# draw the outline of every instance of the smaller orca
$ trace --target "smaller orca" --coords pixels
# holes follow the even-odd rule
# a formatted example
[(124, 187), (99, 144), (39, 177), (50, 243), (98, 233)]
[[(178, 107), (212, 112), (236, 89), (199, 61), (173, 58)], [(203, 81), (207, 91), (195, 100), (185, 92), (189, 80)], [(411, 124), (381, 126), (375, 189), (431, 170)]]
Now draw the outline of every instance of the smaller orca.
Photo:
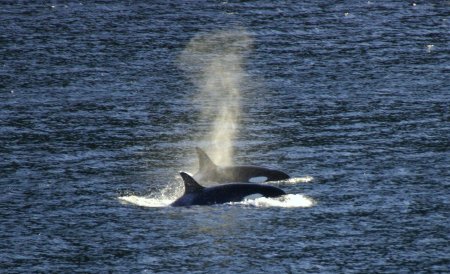
[(197, 181), (204, 182), (226, 183), (233, 182), (239, 182), (248, 183), (270, 181), (275, 181), (288, 179), (291, 177), (282, 171), (262, 167), (249, 165), (231, 166), (217, 166), (203, 150), (197, 147), (196, 149), (199, 159), (199, 171), (193, 176)]
[(193, 177), (184, 172), (180, 172), (181, 177), (183, 178), (185, 189), (184, 195), (179, 198), (170, 205), (176, 207), (180, 206), (205, 205), (221, 204), (231, 202), (238, 202), (244, 200), (245, 197), (256, 194), (259, 194), (265, 197), (277, 197), (287, 194), (282, 190), (274, 186), (255, 184), (228, 184), (209, 187), (204, 187), (197, 183)]

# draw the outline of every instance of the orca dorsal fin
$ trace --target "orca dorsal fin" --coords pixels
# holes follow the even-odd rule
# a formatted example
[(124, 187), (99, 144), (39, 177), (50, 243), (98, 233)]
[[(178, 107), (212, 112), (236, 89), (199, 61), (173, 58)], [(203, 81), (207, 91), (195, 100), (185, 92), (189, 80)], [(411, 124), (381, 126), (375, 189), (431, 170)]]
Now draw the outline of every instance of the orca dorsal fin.
[(201, 149), (198, 147), (196, 147), (197, 155), (198, 153), (199, 163), (199, 172), (204, 172), (208, 171), (217, 167), (207, 154)]
[(186, 173), (184, 172), (180, 172), (180, 174), (184, 182), (185, 190), (185, 194), (190, 193), (198, 192), (203, 190), (205, 188), (199, 184), (199, 183), (195, 181), (195, 179)]

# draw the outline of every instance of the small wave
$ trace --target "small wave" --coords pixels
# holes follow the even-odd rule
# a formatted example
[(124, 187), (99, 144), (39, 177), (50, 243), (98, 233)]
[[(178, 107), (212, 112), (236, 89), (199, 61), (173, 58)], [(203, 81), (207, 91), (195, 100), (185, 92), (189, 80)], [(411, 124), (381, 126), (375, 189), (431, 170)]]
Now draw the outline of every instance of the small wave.
[(233, 203), (231, 204), (236, 204), (249, 205), (257, 207), (282, 207), (286, 208), (303, 207), (310, 207), (314, 205), (315, 201), (310, 198), (300, 194), (289, 194), (276, 198), (271, 198), (261, 197), (254, 199), (247, 199), (241, 202)]

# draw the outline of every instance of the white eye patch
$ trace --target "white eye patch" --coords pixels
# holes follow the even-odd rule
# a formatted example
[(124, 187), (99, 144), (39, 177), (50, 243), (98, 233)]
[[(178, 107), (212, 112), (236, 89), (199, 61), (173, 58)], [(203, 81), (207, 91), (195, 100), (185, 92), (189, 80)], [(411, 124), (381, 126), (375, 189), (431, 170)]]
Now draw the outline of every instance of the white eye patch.
[(254, 200), (258, 198), (264, 197), (263, 195), (259, 194), (251, 194), (253, 195), (249, 195), (245, 197), (244, 196), (244, 200)]
[(268, 178), (264, 176), (260, 176), (258, 177), (253, 177), (249, 179), (249, 182), (252, 183), (261, 183), (265, 182)]

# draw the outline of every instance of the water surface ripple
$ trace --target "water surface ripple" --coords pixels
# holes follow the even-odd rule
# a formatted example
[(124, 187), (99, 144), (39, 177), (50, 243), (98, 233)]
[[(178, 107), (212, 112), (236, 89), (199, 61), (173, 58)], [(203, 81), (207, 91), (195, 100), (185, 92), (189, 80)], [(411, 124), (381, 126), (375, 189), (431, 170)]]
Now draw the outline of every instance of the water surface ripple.
[[(449, 6), (447, 1), (346, 1), (342, 3), (334, 1), (190, 1), (183, 3), (160, 1), (126, 3), (122, 1), (61, 3), (53, 0), (46, 4), (23, 1), (3, 1), (0, 5), (0, 182), (0, 272), (9, 273), (65, 272), (166, 273), (256, 272), (371, 273), (447, 272), (450, 267), (450, 173), (450, 76)], [(212, 126), (200, 119), (201, 110), (193, 101), (199, 91), (178, 64), (179, 56), (190, 40), (198, 34), (229, 29), (245, 29), (254, 41), (244, 67), (248, 78), (242, 92), (240, 124), (234, 145), (236, 163), (256, 164), (281, 169), (298, 178), (313, 177), (312, 182), (280, 185), (286, 192), (312, 198), (316, 203), (310, 207), (260, 206), (256, 203), (184, 208), (134, 206), (120, 201), (121, 196), (155, 197), (178, 193), (182, 184), (177, 171), (195, 172), (197, 161), (194, 148)]]

